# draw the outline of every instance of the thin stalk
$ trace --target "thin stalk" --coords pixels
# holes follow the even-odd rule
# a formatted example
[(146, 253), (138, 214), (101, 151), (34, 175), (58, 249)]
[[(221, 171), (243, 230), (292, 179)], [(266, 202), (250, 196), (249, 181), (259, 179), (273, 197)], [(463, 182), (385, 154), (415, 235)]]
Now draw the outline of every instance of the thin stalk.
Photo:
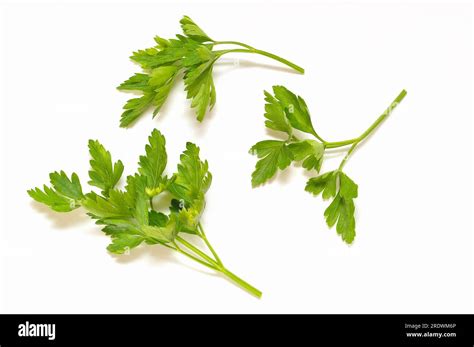
[(154, 210), (156, 210), (154, 208), (153, 201), (153, 197), (150, 197), (149, 200), (151, 209)]
[[(334, 142), (327, 142), (321, 139), (319, 136), (316, 135), (314, 136), (321, 140), (326, 148), (336, 148), (345, 146), (350, 145), (356, 145), (361, 142), (373, 132), (390, 114), (395, 108), (403, 99), (407, 93), (404, 89), (400, 93), (391, 104), (377, 120), (362, 134), (359, 137), (347, 140)], [(352, 153), (353, 149), (348, 150)]]
[(206, 254), (190, 243), (181, 237), (180, 236), (176, 236), (176, 241), (180, 242), (180, 243), (193, 252), (209, 262), (215, 265), (219, 265), (215, 260), (211, 258)]
[(283, 58), (271, 53), (261, 50), (253, 48), (250, 48), (246, 49), (233, 49), (217, 51), (215, 52), (220, 56), (221, 56), (228, 53), (253, 53), (262, 55), (268, 57), (288, 66), (297, 71), (303, 74), (304, 74), (304, 69), (301, 67)]
[(346, 141), (329, 142), (325, 142), (324, 144), (326, 148), (336, 148), (346, 146), (352, 144), (358, 140), (358, 138), (354, 138), (356, 139), (344, 140)]
[(214, 41), (213, 43), (214, 45), (225, 44), (232, 44), (236, 45), (250, 49), (255, 49), (255, 48), (251, 46), (241, 42), (235, 41)]
[(161, 241), (155, 239), (159, 244), (165, 247), (173, 250), (177, 250), (177, 248), (169, 245), (168, 244)]
[(201, 223), (199, 223), (198, 226), (198, 230), (199, 230), (201, 234), (201, 238), (203, 239), (207, 246), (214, 256), (218, 264), (223, 265), (223, 264), (217, 253), (215, 251), (212, 246), (208, 240), (206, 236), (203, 228)]
[(322, 139), (322, 137), (318, 135), (314, 130), (312, 134), (316, 137), (316, 138), (322, 142), (322, 143), (327, 144), (328, 142)]
[(359, 143), (358, 141), (351, 146), (349, 150), (344, 157), (339, 166), (338, 171), (341, 171), (346, 163), (348, 159)]
[(220, 269), (215, 266), (204, 261), (187, 252), (182, 249), (176, 244), (174, 245), (176, 246), (175, 250), (189, 258), (211, 269), (218, 271), (220, 271)]
[(218, 264), (208, 256), (197, 248), (184, 239), (179, 236), (177, 236), (175, 240), (179, 242), (192, 251), (207, 261), (202, 260), (180, 248), (176, 242), (174, 243), (177, 251), (205, 266), (221, 273), (226, 276), (237, 284), (244, 289), (253, 295), (259, 298), (262, 296), (262, 292), (247, 282), (224, 267), (222, 263)]
[(363, 141), (383, 122), (403, 99), (407, 94), (406, 90), (402, 90), (399, 94), (390, 105), (377, 119), (369, 128), (356, 139), (352, 143), (352, 145), (346, 155), (343, 159), (339, 167), (339, 172), (343, 168), (351, 154), (352, 154), (358, 145)]
[(363, 134), (359, 136), (358, 141), (359, 142), (360, 142), (370, 135), (391, 113), (404, 98), (407, 94), (406, 90), (402, 90), (399, 94), (394, 100), (391, 104), (384, 112)]
[(259, 298), (261, 298), (262, 294), (262, 292), (247, 282), (230, 271), (224, 268), (223, 268), (221, 272), (221, 273), (225, 275), (240, 286), (252, 294)]

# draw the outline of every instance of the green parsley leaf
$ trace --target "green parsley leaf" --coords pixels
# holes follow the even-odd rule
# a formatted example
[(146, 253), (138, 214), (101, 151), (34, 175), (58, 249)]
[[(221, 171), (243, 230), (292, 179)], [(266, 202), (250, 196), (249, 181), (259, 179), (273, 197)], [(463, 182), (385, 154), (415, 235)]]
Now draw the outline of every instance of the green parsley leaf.
[(169, 219), (168, 216), (161, 212), (158, 212), (154, 210), (150, 210), (149, 213), (149, 224), (152, 226), (161, 227), (165, 227), (168, 223)]
[[(148, 82), (148, 88), (145, 92), (144, 96), (148, 95), (152, 98), (151, 101), (147, 100), (154, 107), (153, 116), (154, 117), (158, 114), (167, 97), (170, 92), (175, 80), (177, 74), (180, 70), (175, 66), (161, 66), (152, 70)], [(126, 120), (127, 123), (130, 120)], [(135, 118), (135, 112), (134, 115)]]
[(162, 243), (166, 243), (173, 242), (177, 233), (177, 229), (175, 227), (175, 223), (172, 217), (164, 227), (146, 225), (141, 228), (147, 237), (147, 243), (151, 244)]
[(124, 193), (116, 190), (110, 190), (110, 196), (106, 198), (99, 195), (93, 192), (87, 194), (82, 204), (89, 212), (92, 217), (102, 220), (107, 219), (124, 219), (131, 218), (132, 215), (129, 204), (126, 201)]
[(342, 197), (346, 199), (352, 199), (357, 198), (358, 194), (358, 185), (351, 179), (345, 174), (343, 172), (339, 172), (339, 177), (340, 181), (339, 183), (340, 187), (339, 192), (341, 196)]
[(145, 146), (146, 155), (140, 156), (139, 165), (140, 166), (139, 170), (140, 174), (146, 177), (147, 181), (146, 187), (148, 190), (152, 190), (159, 187), (159, 186), (163, 181), (162, 175), (167, 163), (167, 155), (165, 147), (165, 138), (156, 128), (149, 137), (149, 144)]
[(170, 40), (165, 39), (158, 36), (155, 36), (154, 39), (157, 45), (156, 48), (160, 50), (164, 49), (168, 47), (170, 47), (171, 43)]
[(185, 67), (189, 67), (211, 61), (211, 60), (215, 59), (215, 54), (206, 46), (189, 43), (186, 44), (187, 51), (185, 56), (183, 57), (182, 62)]
[(318, 172), (320, 169), (322, 164), (324, 151), (324, 145), (318, 141), (312, 140), (303, 140), (301, 141), (297, 141), (292, 143), (288, 146), (290, 150), (293, 154), (295, 161), (299, 161), (303, 160), (303, 167), (308, 170), (316, 169)]
[(106, 225), (101, 229), (106, 235), (111, 236), (121, 233), (140, 234), (140, 231), (134, 222), (129, 220), (117, 219), (110, 218), (108, 219), (100, 219), (96, 221), (96, 225)]
[(74, 200), (59, 194), (54, 190), (44, 185), (43, 191), (39, 188), (35, 188), (28, 191), (29, 196), (36, 201), (44, 204), (48, 206), (52, 209), (57, 212), (69, 212), (81, 206)]
[(342, 172), (338, 172), (339, 182), (339, 191), (336, 197), (326, 210), (325, 215), (328, 226), (331, 227), (337, 222), (336, 229), (346, 243), (352, 243), (355, 237), (355, 220), (354, 216), (355, 208), (353, 199), (358, 197), (358, 187), (347, 175)]
[(124, 169), (123, 163), (119, 160), (112, 165), (112, 161), (111, 154), (98, 142), (100, 141), (89, 140), (89, 151), (92, 158), (90, 161), (91, 169), (89, 173), (90, 180), (89, 185), (95, 186), (101, 189), (104, 196), (108, 196), (109, 190), (114, 188), (120, 179)]
[(127, 126), (133, 122), (147, 109), (152, 106), (154, 107), (153, 116), (157, 114), (161, 108), (170, 92), (175, 80), (176, 76), (179, 71), (178, 67), (171, 65), (164, 65), (153, 69), (149, 75), (141, 74), (137, 74), (123, 83), (117, 88), (120, 90), (137, 90), (144, 93), (143, 97), (130, 99), (124, 107), (125, 111), (121, 117), (121, 126)]
[(339, 193), (332, 202), (324, 212), (328, 226), (331, 227), (337, 222), (336, 229), (337, 233), (341, 236), (344, 241), (349, 244), (352, 243), (355, 237), (355, 222), (354, 213), (355, 209), (353, 200), (343, 198)]
[(212, 176), (208, 169), (208, 161), (201, 161), (199, 155), (200, 149), (195, 144), (188, 142), (186, 145), (186, 150), (181, 154), (175, 181), (170, 186), (170, 190), (178, 199), (182, 199), (191, 205), (196, 200), (200, 200), (209, 188), (212, 181)]
[(150, 89), (148, 83), (150, 79), (150, 75), (141, 73), (136, 73), (131, 77), (127, 80), (122, 83), (118, 88), (120, 90), (126, 90), (131, 91), (135, 90), (142, 91), (144, 92), (149, 90)]
[(50, 173), (50, 181), (55, 190), (60, 194), (73, 200), (78, 201), (84, 197), (79, 179), (76, 173), (72, 173), (71, 179), (69, 179), (64, 171), (59, 172), (61, 173), (56, 172)]
[(190, 17), (186, 16), (184, 16), (180, 21), (182, 29), (186, 36), (187, 36), (199, 42), (213, 41), (213, 40), (209, 38), (209, 37)]
[(305, 190), (316, 196), (322, 193), (324, 199), (334, 198), (332, 202), (324, 213), (328, 226), (331, 227), (337, 223), (336, 230), (342, 237), (345, 242), (350, 243), (354, 240), (355, 234), (355, 222), (354, 213), (355, 209), (353, 199), (358, 196), (358, 187), (347, 175), (340, 171), (332, 171), (319, 176), (309, 179), (306, 186)]
[(315, 170), (318, 172), (320, 172), (323, 160), (322, 161), (323, 157), (318, 158), (314, 155), (310, 155), (303, 161), (302, 166), (302, 167), (309, 171), (314, 169)]
[(326, 200), (336, 195), (337, 177), (337, 171), (330, 171), (319, 176), (308, 179), (305, 189), (306, 191), (311, 193), (316, 196), (322, 192), (323, 199)]
[(148, 225), (149, 219), (149, 198), (146, 192), (146, 185), (147, 181), (146, 177), (138, 176), (135, 180), (135, 189), (136, 193), (135, 200), (135, 208), (134, 215), (139, 225)]
[(175, 76), (179, 69), (175, 66), (171, 65), (165, 65), (152, 69), (149, 77), (148, 83), (149, 89), (153, 90), (156, 92), (158, 88), (162, 87), (170, 81)]
[(180, 61), (186, 53), (187, 49), (184, 45), (185, 43), (180, 40), (170, 40), (170, 44), (168, 47), (160, 49), (161, 48), (154, 47), (143, 50), (139, 50), (133, 53), (133, 54), (130, 58), (134, 61), (138, 63), (143, 69), (152, 69), (164, 65), (179, 64)]
[(281, 106), (285, 111), (287, 117), (292, 127), (301, 131), (314, 135), (315, 131), (313, 127), (307, 106), (304, 100), (299, 96), (297, 96), (286, 88), (282, 86), (274, 86), (273, 90), (275, 97), (279, 102)]
[(122, 254), (127, 253), (132, 249), (140, 245), (145, 239), (144, 237), (140, 235), (131, 234), (123, 232), (125, 233), (120, 233), (112, 235), (112, 243), (108, 245), (107, 250), (112, 253), (118, 254)]
[(266, 119), (265, 124), (267, 128), (275, 130), (284, 132), (291, 136), (292, 132), (292, 129), (286, 116), (285, 111), (281, 104), (276, 98), (266, 91), (264, 91), (265, 99), (266, 102), (265, 107), (265, 113), (264, 115)]
[(196, 109), (196, 113), (198, 121), (202, 121), (208, 109), (212, 109), (215, 104), (216, 98), (216, 93), (212, 75), (212, 67), (211, 62), (205, 62), (195, 68), (189, 68), (185, 74), (184, 81), (186, 86), (187, 96), (188, 99), (192, 99), (191, 107)]
[(292, 153), (285, 141), (269, 140), (257, 142), (250, 150), (250, 154), (256, 154), (258, 158), (262, 158), (257, 163), (254, 171), (252, 174), (252, 186), (257, 186), (263, 184), (275, 175), (277, 169), (283, 170), (289, 166), (294, 158)]
[(141, 97), (137, 98), (133, 98), (127, 101), (123, 108), (125, 110), (122, 114), (120, 121), (120, 127), (126, 127), (133, 123), (138, 117), (150, 107), (155, 95), (153, 92), (147, 92)]

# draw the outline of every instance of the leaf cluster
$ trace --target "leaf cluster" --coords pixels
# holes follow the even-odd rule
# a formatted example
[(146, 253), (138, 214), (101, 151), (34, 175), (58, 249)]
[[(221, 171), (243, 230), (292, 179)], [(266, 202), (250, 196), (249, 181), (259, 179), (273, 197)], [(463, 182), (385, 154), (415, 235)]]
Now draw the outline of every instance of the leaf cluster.
[(118, 86), (119, 90), (141, 92), (142, 96), (130, 99), (124, 106), (124, 111), (121, 117), (120, 126), (125, 127), (130, 125), (148, 109), (153, 107), (153, 116), (157, 115), (167, 98), (180, 73), (182, 72), (188, 99), (191, 99), (191, 105), (195, 110), (198, 121), (202, 121), (208, 109), (212, 109), (216, 100), (216, 93), (212, 73), (213, 65), (218, 57), (212, 50), (214, 41), (188, 16), (184, 16), (180, 22), (184, 35), (178, 35), (172, 39), (166, 39), (156, 36), (154, 46), (146, 49), (135, 51), (130, 58), (142, 67), (143, 72), (135, 74)]
[[(130, 58), (139, 65), (143, 71), (135, 74), (118, 86), (118, 90), (139, 92), (141, 96), (128, 100), (124, 106), (124, 110), (121, 116), (120, 125), (127, 128), (140, 117), (149, 108), (153, 108), (153, 118), (157, 115), (168, 97), (175, 82), (182, 77), (184, 81), (187, 98), (191, 100), (191, 107), (195, 110), (197, 121), (202, 121), (208, 110), (212, 109), (216, 102), (216, 90), (213, 77), (213, 68), (216, 61), (223, 55), (229, 53), (250, 53), (259, 54), (278, 61), (303, 74), (304, 69), (289, 61), (274, 54), (259, 50), (241, 42), (233, 41), (216, 41), (212, 39), (188, 16), (184, 16), (180, 22), (183, 34), (178, 34), (175, 38), (167, 39), (158, 36), (154, 37), (155, 45), (151, 47), (135, 51)], [(215, 50), (216, 46), (221, 44), (238, 46), (239, 48)]]
[[(319, 173), (323, 163), (327, 142), (323, 141), (315, 131), (307, 105), (303, 98), (296, 95), (283, 86), (273, 86), (273, 95), (265, 90), (265, 126), (270, 129), (285, 134), (286, 140), (263, 140), (251, 147), (250, 153), (256, 155), (259, 159), (252, 174), (252, 183), (254, 187), (264, 184), (274, 177), (278, 170), (285, 170), (292, 163), (300, 162), (302, 167), (307, 170), (313, 170)], [(322, 194), (324, 199), (333, 199), (331, 203), (325, 212), (326, 221), (329, 227), (336, 225), (336, 229), (346, 243), (352, 243), (355, 237), (354, 200), (357, 196), (358, 186), (341, 170), (335, 170), (309, 179), (306, 185), (306, 190), (314, 195)], [(300, 134), (312, 135), (312, 139), (301, 138)]]
[[(145, 154), (139, 157), (138, 172), (126, 177), (126, 184), (124, 190), (117, 187), (125, 168), (120, 160), (114, 163), (110, 154), (99, 141), (89, 140), (89, 152), (91, 156), (88, 185), (100, 188), (100, 192), (84, 192), (76, 172), (69, 177), (64, 171), (50, 173), (50, 186), (44, 185), (43, 189), (35, 188), (27, 192), (35, 200), (48, 206), (57, 212), (69, 212), (81, 206), (85, 208), (89, 216), (102, 226), (102, 231), (113, 239), (107, 248), (110, 252), (120, 254), (126, 252), (142, 243), (166, 245), (172, 243), (180, 232), (197, 234), (199, 221), (205, 206), (205, 194), (211, 184), (212, 176), (208, 169), (208, 161), (201, 161), (198, 147), (192, 143), (186, 143), (186, 149), (181, 155), (177, 171), (169, 177), (164, 173), (167, 163), (167, 156), (164, 136), (157, 130), (153, 130), (145, 149)], [(153, 207), (153, 199), (157, 199), (166, 194), (171, 194), (171, 205), (168, 211), (156, 211)]]

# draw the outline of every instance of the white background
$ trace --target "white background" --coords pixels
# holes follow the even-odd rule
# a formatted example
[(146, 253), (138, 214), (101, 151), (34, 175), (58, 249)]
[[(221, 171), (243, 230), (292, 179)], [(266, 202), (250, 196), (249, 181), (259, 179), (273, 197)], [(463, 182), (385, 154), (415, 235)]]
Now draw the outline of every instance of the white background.
[[(179, 313), (183, 312), (328, 313), (465, 313), (473, 311), (472, 214), (472, 11), (470, 5), (350, 4), (211, 4), (137, 5), (115, 4), (89, 5), (5, 5), (0, 9), (1, 156), (0, 313)], [(133, 172), (152, 128), (157, 127), (167, 136), (169, 160), (168, 173), (173, 171), (187, 140), (199, 144), (214, 177), (203, 222), (208, 236), (228, 267), (265, 292), (259, 301), (224, 279), (160, 247), (141, 247), (128, 256), (113, 257), (104, 250), (110, 240), (79, 210), (66, 214), (56, 214), (31, 201), (25, 190), (48, 182), (48, 173), (55, 170), (79, 173), (85, 187), (88, 167), (87, 139), (99, 139), (125, 166), (127, 175)], [(249, 178), (257, 159), (246, 152), (252, 144), (268, 137), (263, 124), (263, 90), (280, 83), (306, 98), (317, 131), (326, 139), (339, 140), (357, 136), (386, 108), (403, 87), (409, 94), (395, 112), (349, 161), (345, 170), (359, 185), (356, 241), (349, 247), (324, 223), (323, 212), (328, 203), (303, 191), (308, 174), (293, 166), (268, 185), (252, 190)], [(214, 69), (218, 104), (201, 125), (195, 119), (179, 82), (156, 120), (148, 113), (129, 131), (118, 127), (121, 108), (130, 95), (116, 91), (114, 87), (140, 69), (127, 58), (133, 50), (153, 45), (153, 35), (171, 37), (180, 31), (178, 20), (185, 14), (190, 15), (210, 36), (220, 40), (238, 40), (280, 55), (306, 68), (306, 75), (299, 75), (264, 57), (237, 54), (221, 60)], [(343, 154), (325, 162), (324, 171), (337, 166)]]

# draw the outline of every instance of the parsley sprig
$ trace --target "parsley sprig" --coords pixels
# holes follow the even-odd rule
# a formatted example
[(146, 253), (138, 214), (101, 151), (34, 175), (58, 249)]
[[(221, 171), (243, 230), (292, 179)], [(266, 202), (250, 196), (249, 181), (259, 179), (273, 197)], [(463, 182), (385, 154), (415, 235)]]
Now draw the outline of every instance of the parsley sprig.
[[(43, 189), (35, 188), (28, 191), (30, 197), (58, 212), (69, 212), (82, 206), (91, 218), (95, 220), (105, 234), (110, 236), (112, 241), (106, 249), (111, 253), (124, 254), (143, 243), (150, 245), (160, 245), (176, 251), (197, 262), (228, 277), (254, 296), (261, 297), (260, 291), (227, 269), (208, 240), (200, 220), (205, 207), (205, 195), (211, 184), (212, 176), (208, 169), (208, 161), (202, 161), (199, 156), (199, 147), (192, 143), (187, 142), (185, 151), (181, 154), (177, 172), (169, 177), (164, 174), (167, 162), (167, 155), (165, 147), (165, 138), (158, 130), (154, 130), (149, 137), (149, 142), (145, 148), (145, 155), (140, 156), (138, 173), (127, 176), (125, 189), (118, 189), (117, 185), (125, 168), (120, 160), (113, 163), (111, 155), (98, 141), (89, 140), (90, 162), (89, 185), (100, 188), (101, 192), (84, 193), (76, 172), (69, 177), (64, 171), (50, 173), (50, 186), (44, 185)], [(168, 212), (157, 210), (154, 204), (167, 195), (171, 198), (171, 205)], [(192, 242), (202, 239), (212, 255), (207, 254)], [(184, 234), (190, 236), (185, 239)]]
[[(303, 98), (296, 95), (283, 86), (273, 86), (273, 95), (265, 91), (265, 124), (267, 128), (285, 133), (287, 137), (286, 140), (266, 140), (258, 142), (250, 149), (250, 153), (255, 155), (259, 158), (252, 176), (252, 184), (255, 188), (275, 176), (277, 170), (284, 170), (293, 162), (302, 162), (302, 167), (308, 170), (316, 170), (319, 174), (327, 149), (350, 146), (337, 169), (309, 179), (304, 190), (316, 196), (321, 194), (324, 200), (333, 199), (325, 211), (324, 216), (329, 227), (336, 225), (336, 231), (347, 244), (352, 243), (356, 235), (354, 214), (355, 210), (354, 200), (358, 195), (358, 186), (343, 170), (344, 166), (359, 144), (365, 140), (390, 114), (393, 110), (403, 99), (407, 93), (404, 89), (400, 93), (390, 105), (368, 129), (356, 138), (335, 142), (326, 141), (316, 132), (313, 126), (308, 108)], [(298, 131), (312, 135), (315, 139), (301, 139), (294, 134)]]
[[(121, 84), (117, 89), (125, 91), (137, 91), (144, 94), (140, 97), (131, 99), (125, 104), (120, 123), (121, 127), (127, 127), (135, 121), (149, 108), (154, 108), (153, 117), (157, 115), (168, 96), (176, 80), (181, 76), (183, 77), (188, 99), (191, 99), (191, 107), (195, 109), (196, 115), (199, 121), (203, 120), (208, 109), (212, 109), (216, 101), (216, 92), (212, 75), (214, 63), (222, 56), (229, 53), (242, 53), (259, 54), (280, 62), (303, 74), (304, 69), (293, 63), (276, 55), (237, 41), (218, 41), (211, 39), (189, 16), (184, 16), (180, 22), (184, 35), (177, 35), (175, 39), (165, 39), (158, 36), (154, 38), (156, 45), (152, 47), (134, 52), (131, 59), (142, 67), (143, 73), (137, 73)], [(215, 50), (217, 45), (233, 45), (239, 48), (234, 48)]]

